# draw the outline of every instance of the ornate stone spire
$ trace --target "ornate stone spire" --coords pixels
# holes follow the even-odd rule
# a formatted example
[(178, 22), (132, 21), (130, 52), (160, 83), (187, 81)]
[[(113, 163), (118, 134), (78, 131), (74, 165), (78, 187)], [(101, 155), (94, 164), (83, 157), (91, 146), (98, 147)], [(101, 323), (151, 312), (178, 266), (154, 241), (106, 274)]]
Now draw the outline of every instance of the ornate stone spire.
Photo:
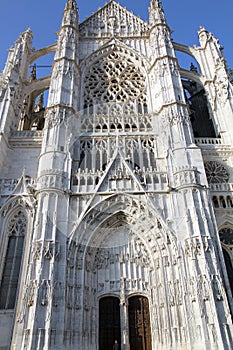
[(63, 19), (62, 24), (62, 26), (72, 26), (76, 27), (78, 24), (78, 15), (77, 4), (75, 0), (68, 0), (65, 6)]
[(62, 20), (61, 26), (58, 32), (57, 49), (55, 57), (56, 59), (60, 59), (62, 57), (73, 59), (76, 54), (76, 52), (78, 41), (79, 22), (78, 17), (78, 12), (77, 5), (75, 0), (68, 0), (65, 6), (64, 12)]
[(150, 1), (149, 14), (149, 20), (151, 25), (162, 24), (166, 24), (166, 21), (162, 4), (159, 0), (152, 0)]
[(73, 9), (74, 11), (77, 7), (77, 5), (75, 0), (68, 0), (65, 7), (65, 10)]

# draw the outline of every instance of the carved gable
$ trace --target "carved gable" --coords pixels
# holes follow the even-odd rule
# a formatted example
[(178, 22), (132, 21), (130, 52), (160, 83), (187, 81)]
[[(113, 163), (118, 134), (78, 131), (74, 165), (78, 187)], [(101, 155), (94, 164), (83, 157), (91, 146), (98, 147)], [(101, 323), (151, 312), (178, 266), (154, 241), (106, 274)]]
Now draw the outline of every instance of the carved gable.
[(115, 36), (132, 37), (146, 35), (149, 29), (149, 25), (131, 12), (128, 11), (117, 3), (111, 0), (110, 2), (100, 9), (90, 17), (80, 24), (80, 37), (110, 37)]

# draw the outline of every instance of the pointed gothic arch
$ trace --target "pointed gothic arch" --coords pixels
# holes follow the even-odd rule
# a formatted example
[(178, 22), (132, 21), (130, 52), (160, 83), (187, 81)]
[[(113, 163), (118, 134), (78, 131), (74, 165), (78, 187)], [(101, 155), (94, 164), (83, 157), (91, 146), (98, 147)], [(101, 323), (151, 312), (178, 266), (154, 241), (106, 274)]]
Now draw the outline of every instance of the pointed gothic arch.
[(0, 277), (0, 309), (5, 310), (14, 310), (16, 303), (16, 298), (19, 291), (19, 277), (21, 273), (24, 252), (25, 240), (27, 235), (28, 225), (28, 217), (27, 213), (24, 208), (20, 205), (16, 205), (16, 207), (11, 208), (4, 219), (3, 218), (1, 233), (1, 244), (0, 251), (3, 258), (3, 264), (1, 264)]
[(233, 295), (233, 256), (232, 252), (233, 246), (233, 230), (232, 226), (226, 225), (227, 226), (223, 227), (219, 230), (219, 234), (223, 252), (223, 255), (226, 267), (228, 277), (232, 295)]
[[(78, 317), (82, 320), (86, 334), (85, 338), (80, 335), (79, 346), (90, 347), (90, 343), (99, 343), (95, 332), (91, 333), (90, 327), (98, 326), (98, 317), (97, 300), (107, 295), (119, 297), (123, 306), (127, 307), (126, 299), (133, 295), (142, 295), (148, 298), (150, 306), (150, 315), (158, 313), (159, 319), (151, 318), (152, 322), (151, 327), (156, 330), (157, 337), (152, 339), (153, 346), (159, 343), (159, 338), (168, 319), (172, 317), (178, 328), (184, 318), (183, 301), (184, 296), (182, 270), (179, 261), (178, 248), (172, 232), (167, 227), (152, 205), (146, 200), (138, 200), (126, 194), (117, 194), (91, 207), (85, 216), (81, 218), (70, 239), (68, 260), (67, 279), (69, 287), (69, 293), (67, 293), (67, 302), (71, 309), (75, 306)], [(173, 335), (167, 324), (168, 333), (167, 337), (172, 339)], [(72, 313), (68, 311), (69, 323), (71, 324)], [(164, 309), (162, 313), (158, 312), (160, 308)], [(80, 285), (74, 285), (80, 280)], [(127, 345), (129, 339), (127, 334)]]
[(32, 228), (32, 221), (35, 208), (33, 206), (29, 198), (18, 196), (11, 196), (2, 207), (0, 211), (0, 253), (3, 258), (0, 268), (0, 289), (1, 309), (15, 309), (17, 296), (22, 293), (19, 281), (20, 281), (19, 277), (25, 273), (24, 261), (26, 261), (29, 253), (28, 248), (31, 244), (29, 234)]
[(189, 108), (189, 113), (194, 135), (194, 137), (206, 137), (213, 138), (217, 137), (216, 127), (212, 118), (211, 117), (212, 113), (210, 105), (207, 100), (205, 87), (202, 82), (200, 83), (197, 82), (196, 79), (192, 79), (188, 71), (182, 70), (182, 81), (183, 89), (186, 101)]
[[(106, 199), (101, 200), (95, 204), (94, 199), (89, 202), (87, 211), (81, 216), (70, 234), (70, 242), (74, 241), (86, 247), (91, 246), (91, 242), (97, 229), (108, 220), (113, 218), (115, 220), (116, 215), (123, 213), (124, 217), (127, 217), (131, 224), (142, 228), (142, 231), (146, 238), (148, 247), (153, 248), (154, 244), (158, 245), (160, 253), (166, 247), (171, 247), (169, 250), (172, 256), (172, 252), (178, 255), (178, 250), (175, 235), (169, 228), (155, 208), (153, 204), (148, 198), (138, 199), (129, 194), (118, 193), (110, 196)], [(155, 230), (154, 235), (145, 234), (146, 230)], [(158, 230), (160, 234), (156, 234)]]
[(228, 248), (223, 246), (222, 248), (223, 250), (223, 254), (226, 266), (228, 276), (231, 290), (231, 291), (233, 295), (233, 259), (231, 250)]

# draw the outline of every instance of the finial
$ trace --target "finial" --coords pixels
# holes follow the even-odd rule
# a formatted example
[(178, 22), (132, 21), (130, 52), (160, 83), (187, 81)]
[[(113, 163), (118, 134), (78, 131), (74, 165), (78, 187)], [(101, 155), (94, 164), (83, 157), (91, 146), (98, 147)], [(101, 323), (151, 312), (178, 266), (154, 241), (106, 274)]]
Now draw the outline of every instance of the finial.
[(39, 96), (39, 97), (34, 109), (36, 113), (37, 112), (38, 112), (42, 110), (44, 106), (44, 93), (41, 93)]
[(71, 9), (76, 10), (77, 8), (76, 0), (68, 0), (65, 7), (65, 10), (70, 10)]
[(205, 46), (206, 43), (208, 39), (209, 35), (208, 31), (202, 26), (200, 26), (200, 28), (198, 32), (199, 40), (199, 41), (201, 45), (201, 46)]
[(205, 28), (204, 26), (200, 26), (198, 33), (204, 32), (208, 32)]
[(32, 68), (32, 70), (30, 76), (30, 81), (36, 80), (36, 64), (34, 64)]
[(150, 21), (151, 24), (166, 24), (166, 21), (163, 9), (162, 2), (158, 0), (150, 0), (150, 5), (149, 9)]
[(26, 175), (26, 166), (23, 166), (22, 172), (22, 176), (20, 177), (24, 178)]
[(76, 0), (68, 0), (65, 6), (63, 19), (62, 22), (62, 26), (69, 26), (71, 25), (76, 27), (77, 25), (78, 27), (78, 12)]
[(190, 66), (190, 71), (192, 71), (197, 73), (197, 66), (196, 68), (192, 62)]

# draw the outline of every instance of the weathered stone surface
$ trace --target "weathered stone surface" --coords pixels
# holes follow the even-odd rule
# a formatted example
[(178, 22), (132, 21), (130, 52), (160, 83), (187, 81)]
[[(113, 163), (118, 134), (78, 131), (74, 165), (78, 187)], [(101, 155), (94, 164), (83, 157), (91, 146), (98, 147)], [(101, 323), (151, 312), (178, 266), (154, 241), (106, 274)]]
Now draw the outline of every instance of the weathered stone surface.
[[(173, 42), (160, 1), (150, 0), (149, 23), (141, 20), (113, 0), (79, 25), (75, 0), (68, 0), (59, 32), (57, 44), (37, 51), (32, 48), (32, 33), (28, 30), (22, 34), (10, 51), (6, 66), (0, 77), (0, 251), (2, 258), (0, 264), (0, 349), (103, 350), (100, 339), (103, 325), (99, 325), (101, 300), (110, 297), (118, 298), (119, 314), (119, 329), (122, 350), (133, 349), (133, 344), (129, 306), (135, 296), (150, 308), (135, 311), (137, 327), (145, 338), (149, 344), (140, 350), (232, 349), (233, 335), (231, 316), (233, 309), (231, 292), (224, 261), (225, 256), (229, 274), (232, 274), (233, 149), (233, 120), (232, 87), (220, 45), (213, 35), (202, 28), (198, 31), (200, 46), (194, 48)], [(37, 79), (36, 65), (28, 75), (30, 65), (40, 57), (55, 51), (51, 77)], [(192, 64), (189, 71), (179, 68), (175, 49), (192, 55), (198, 66)], [(48, 101), (45, 103), (43, 92), (49, 88)], [(223, 258), (221, 244), (225, 251)]]

